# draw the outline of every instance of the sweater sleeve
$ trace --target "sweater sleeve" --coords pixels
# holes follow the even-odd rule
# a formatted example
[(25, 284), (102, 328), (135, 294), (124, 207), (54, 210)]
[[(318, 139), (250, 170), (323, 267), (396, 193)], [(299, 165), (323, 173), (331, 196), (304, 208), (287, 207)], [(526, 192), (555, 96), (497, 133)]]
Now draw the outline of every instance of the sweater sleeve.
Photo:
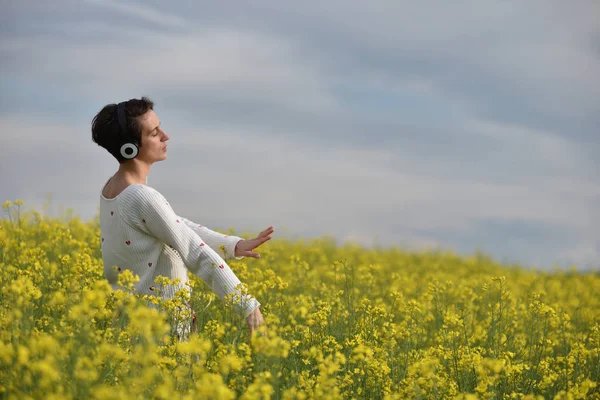
[(234, 294), (233, 300), (239, 313), (247, 316), (261, 304), (250, 295), (243, 295), (236, 287), (241, 283), (222, 257), (209, 246), (188, 226), (178, 217), (166, 200), (158, 191), (145, 185), (139, 185), (136, 189), (124, 192), (123, 216), (132, 226), (158, 239), (177, 250), (187, 268), (195, 275), (204, 280), (223, 301), (228, 294)]
[(205, 243), (219, 254), (224, 260), (233, 259), (241, 259), (245, 257), (238, 257), (235, 256), (235, 248), (238, 242), (244, 239), (242, 237), (226, 235), (212, 230), (206, 227), (191, 221), (183, 217), (179, 217), (180, 221), (189, 227), (199, 236), (200, 236)]

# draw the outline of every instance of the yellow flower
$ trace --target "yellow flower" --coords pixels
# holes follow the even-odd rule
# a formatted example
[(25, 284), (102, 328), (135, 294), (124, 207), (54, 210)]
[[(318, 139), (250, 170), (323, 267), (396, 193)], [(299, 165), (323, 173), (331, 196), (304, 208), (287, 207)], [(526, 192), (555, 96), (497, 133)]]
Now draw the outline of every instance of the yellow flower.
[(226, 375), (232, 372), (237, 372), (241, 371), (243, 366), (243, 362), (240, 358), (233, 354), (228, 354), (220, 359), (220, 370), (221, 374)]
[(26, 365), (29, 363), (30, 355), (30, 350), (26, 347), (22, 345), (19, 345), (17, 352), (17, 357), (18, 363), (22, 365)]
[[(157, 276), (152, 296), (134, 292), (139, 278), (125, 268), (118, 274), (123, 290), (113, 291), (105, 278), (101, 250), (99, 217), (85, 222), (67, 213), (60, 219), (34, 213), (20, 215), (21, 200), (3, 204), (9, 215), (0, 222), (0, 391), (0, 397), (61, 399), (75, 396), (96, 399), (166, 398), (329, 399), (358, 398), (441, 398), (456, 399), (493, 398), (500, 392), (508, 399), (589, 398), (597, 393), (595, 362), (600, 356), (600, 276), (573, 271), (536, 271), (503, 265), (482, 254), (460, 256), (451, 252), (409, 252), (398, 249), (365, 249), (356, 244), (339, 246), (329, 238), (268, 241), (260, 260), (231, 260), (231, 267), (243, 283), (236, 288), (259, 299), (269, 329), (249, 336), (245, 319), (231, 308), (239, 299), (230, 294), (223, 303), (204, 280), (190, 273), (188, 281)], [(182, 323), (190, 323), (194, 309), (197, 329), (183, 341), (176, 334)], [(167, 300), (161, 297), (167, 285), (172, 285), (176, 294)]]

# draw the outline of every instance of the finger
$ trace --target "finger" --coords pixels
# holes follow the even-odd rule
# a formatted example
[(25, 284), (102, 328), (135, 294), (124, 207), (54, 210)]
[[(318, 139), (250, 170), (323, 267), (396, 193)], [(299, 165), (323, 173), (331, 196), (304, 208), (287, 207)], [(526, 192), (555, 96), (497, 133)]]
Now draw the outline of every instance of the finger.
[(259, 246), (265, 242), (271, 239), (271, 237), (269, 236), (267, 237), (257, 238), (251, 243), (249, 243), (250, 247), (249, 250), (251, 250)]
[(247, 250), (241, 254), (243, 257), (247, 257), (260, 258), (260, 254), (258, 253)]
[(271, 236), (267, 236), (265, 237), (258, 237), (250, 241), (247, 242), (249, 242), (248, 245), (250, 246), (250, 250), (255, 248), (262, 244), (263, 243), (271, 239)]
[(274, 228), (272, 226), (262, 231), (259, 236), (264, 236), (269, 235), (269, 234), (274, 232)]
[(261, 238), (269, 235), (269, 232), (267, 231), (262, 231), (258, 236), (257, 234), (257, 238)]

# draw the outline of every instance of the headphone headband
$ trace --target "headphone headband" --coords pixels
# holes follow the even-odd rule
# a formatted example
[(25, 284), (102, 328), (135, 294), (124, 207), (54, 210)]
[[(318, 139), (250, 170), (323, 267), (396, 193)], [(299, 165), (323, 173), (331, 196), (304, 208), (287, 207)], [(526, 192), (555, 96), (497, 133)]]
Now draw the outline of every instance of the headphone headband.
[(120, 134), (122, 141), (119, 151), (122, 157), (126, 159), (131, 159), (136, 157), (139, 151), (137, 140), (136, 140), (131, 136), (127, 126), (127, 122), (125, 114), (125, 102), (122, 102), (117, 105), (117, 114), (118, 120), (120, 127)]
[(128, 137), (129, 133), (127, 127), (127, 123), (125, 115), (125, 103), (127, 102), (120, 102), (117, 107), (117, 111), (118, 121), (121, 128), (121, 130), (124, 134), (124, 136)]

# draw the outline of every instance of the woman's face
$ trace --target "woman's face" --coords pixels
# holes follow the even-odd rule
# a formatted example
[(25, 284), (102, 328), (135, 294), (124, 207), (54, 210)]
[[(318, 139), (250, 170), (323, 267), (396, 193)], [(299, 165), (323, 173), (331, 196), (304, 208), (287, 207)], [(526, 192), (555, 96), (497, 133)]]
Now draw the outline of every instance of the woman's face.
[(153, 110), (150, 110), (139, 117), (141, 126), (141, 147), (137, 159), (151, 163), (163, 160), (167, 158), (167, 145), (166, 141), (171, 138), (160, 128), (160, 121)]

